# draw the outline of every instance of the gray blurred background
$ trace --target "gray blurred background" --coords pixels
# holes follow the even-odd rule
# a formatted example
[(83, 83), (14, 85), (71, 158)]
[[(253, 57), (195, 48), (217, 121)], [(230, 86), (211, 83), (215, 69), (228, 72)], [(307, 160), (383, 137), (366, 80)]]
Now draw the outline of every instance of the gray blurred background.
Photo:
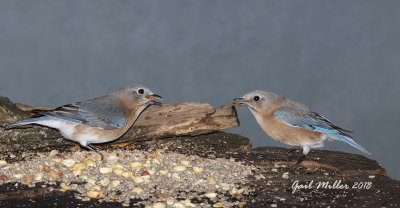
[[(210, 103), (216, 107), (231, 103), (232, 99), (255, 89), (268, 90), (301, 102), (340, 126), (353, 130), (356, 141), (372, 153), (370, 157), (379, 161), (393, 178), (400, 179), (399, 152), (400, 97), (400, 1), (232, 1), (71, 1), (46, 0), (29, 1), (2, 0), (0, 4), (0, 95), (7, 96), (13, 101), (37, 106), (57, 106), (103, 95), (132, 83), (140, 83), (165, 97), (165, 102), (197, 101)], [(265, 135), (248, 109), (238, 109), (241, 127), (227, 131), (238, 133), (251, 138), (254, 146), (283, 146)], [(324, 148), (362, 154), (348, 145), (340, 142), (327, 142)]]

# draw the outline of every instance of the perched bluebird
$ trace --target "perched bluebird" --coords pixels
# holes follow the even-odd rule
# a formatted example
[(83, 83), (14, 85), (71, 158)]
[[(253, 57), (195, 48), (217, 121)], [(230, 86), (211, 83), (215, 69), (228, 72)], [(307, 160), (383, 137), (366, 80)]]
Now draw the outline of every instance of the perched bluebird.
[(99, 150), (92, 144), (109, 142), (117, 139), (123, 135), (133, 124), (141, 113), (151, 104), (161, 104), (153, 99), (162, 99), (162, 97), (153, 93), (151, 90), (139, 85), (132, 85), (101, 97), (95, 98), (86, 101), (60, 106), (53, 110), (33, 110), (39, 117), (21, 121), (7, 126), (4, 128), (9, 129), (20, 126), (30, 124), (36, 124), (58, 129), (64, 138), (71, 140), (78, 143), (84, 148), (90, 150)]
[(257, 90), (244, 95), (243, 97), (234, 99), (235, 103), (243, 104), (248, 107), (253, 114), (261, 128), (272, 138), (282, 143), (293, 146), (301, 146), (303, 149), (303, 156), (299, 162), (308, 154), (311, 148), (317, 148), (322, 147), (325, 140), (337, 140), (345, 142), (358, 149), (366, 154), (370, 154), (367, 150), (355, 142), (349, 134), (351, 131), (343, 129), (333, 124), (327, 119), (321, 115), (312, 111), (307, 107), (295, 101), (277, 95), (273, 93), (259, 90)]

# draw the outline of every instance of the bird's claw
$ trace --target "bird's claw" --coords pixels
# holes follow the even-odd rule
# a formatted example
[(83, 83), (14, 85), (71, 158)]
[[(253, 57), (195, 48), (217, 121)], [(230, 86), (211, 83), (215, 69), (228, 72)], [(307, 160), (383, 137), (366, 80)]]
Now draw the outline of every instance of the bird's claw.
[(95, 152), (99, 151), (99, 147), (98, 149), (96, 146), (91, 144), (86, 144), (88, 145), (82, 145), (83, 148), (90, 151), (97, 151)]

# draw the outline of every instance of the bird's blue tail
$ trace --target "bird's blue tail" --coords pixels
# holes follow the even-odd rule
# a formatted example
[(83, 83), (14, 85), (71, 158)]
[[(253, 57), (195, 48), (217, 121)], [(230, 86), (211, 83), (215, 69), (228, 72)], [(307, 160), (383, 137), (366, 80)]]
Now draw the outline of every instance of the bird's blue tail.
[(335, 135), (337, 139), (337, 140), (345, 142), (350, 145), (354, 147), (355, 148), (356, 148), (365, 154), (372, 154), (369, 152), (364, 148), (360, 145), (358, 144), (352, 139), (348, 137), (338, 134), (336, 135)]
[(20, 126), (26, 125), (34, 123), (37, 123), (38, 121), (45, 120), (49, 118), (48, 116), (41, 116), (43, 117), (34, 118), (21, 121), (17, 122), (13, 124), (8, 125), (4, 127), (6, 130)]

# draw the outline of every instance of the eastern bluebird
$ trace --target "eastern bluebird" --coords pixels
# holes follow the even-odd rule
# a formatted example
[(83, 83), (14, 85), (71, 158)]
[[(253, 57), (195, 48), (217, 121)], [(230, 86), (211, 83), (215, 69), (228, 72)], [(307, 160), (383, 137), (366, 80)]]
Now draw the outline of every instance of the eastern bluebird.
[(32, 119), (25, 120), (9, 125), (4, 128), (8, 129), (29, 124), (36, 124), (58, 129), (64, 138), (71, 140), (78, 143), (84, 148), (90, 150), (99, 150), (92, 144), (109, 142), (117, 139), (123, 135), (133, 124), (141, 113), (151, 104), (161, 104), (153, 99), (162, 99), (162, 97), (153, 93), (151, 90), (139, 85), (132, 85), (101, 97), (91, 99), (86, 101), (65, 105), (58, 107), (53, 110), (33, 110), (32, 112), (40, 116)]
[(370, 154), (367, 150), (355, 142), (349, 134), (351, 131), (343, 129), (333, 124), (327, 119), (321, 115), (312, 111), (307, 107), (299, 103), (270, 92), (257, 90), (244, 95), (243, 97), (234, 99), (234, 102), (238, 104), (241, 108), (240, 104), (247, 106), (253, 114), (261, 128), (272, 138), (282, 143), (294, 146), (301, 146), (303, 149), (303, 156), (298, 163), (308, 154), (311, 148), (316, 148), (323, 147), (323, 142), (326, 140), (337, 140), (345, 142), (358, 149), (366, 154)]

